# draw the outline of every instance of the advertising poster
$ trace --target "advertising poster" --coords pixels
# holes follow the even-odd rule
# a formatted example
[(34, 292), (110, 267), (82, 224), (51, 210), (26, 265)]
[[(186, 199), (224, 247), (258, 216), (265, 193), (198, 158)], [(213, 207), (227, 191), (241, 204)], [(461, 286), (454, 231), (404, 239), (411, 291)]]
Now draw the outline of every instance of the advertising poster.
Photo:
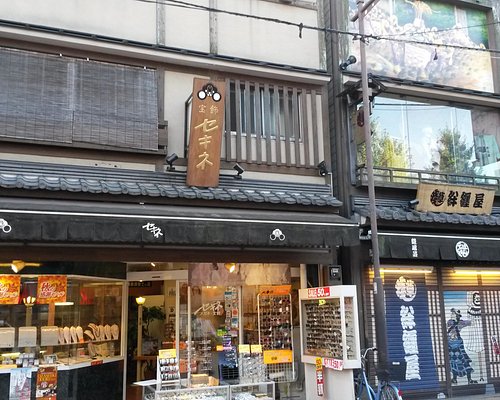
[(36, 387), (36, 399), (52, 400), (56, 400), (57, 396), (57, 366), (41, 366), (38, 370), (37, 376)]
[(20, 289), (21, 277), (18, 275), (0, 275), (0, 304), (19, 304)]
[(9, 400), (31, 400), (31, 368), (16, 368), (11, 370), (10, 377)]
[(37, 304), (46, 304), (58, 302), (66, 302), (67, 282), (67, 277), (58, 275), (50, 275), (46, 276), (39, 276), (38, 279)]

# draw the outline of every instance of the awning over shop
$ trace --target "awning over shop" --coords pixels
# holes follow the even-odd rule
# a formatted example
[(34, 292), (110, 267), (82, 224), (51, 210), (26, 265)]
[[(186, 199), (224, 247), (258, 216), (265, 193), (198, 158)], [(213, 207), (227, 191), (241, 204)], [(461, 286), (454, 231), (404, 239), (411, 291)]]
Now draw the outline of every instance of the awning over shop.
[(336, 214), (232, 209), (201, 207), (170, 206), (118, 203), (33, 200), (0, 198), (0, 245), (19, 242), (41, 244), (45, 243), (90, 244), (125, 244), (161, 247), (170, 245), (183, 246), (253, 248), (331, 248), (337, 246), (350, 246), (358, 243), (358, 225)]
[(424, 260), (449, 260), (472, 261), (500, 261), (500, 237), (489, 237), (434, 234), (410, 233), (379, 232), (379, 249), (381, 258)]

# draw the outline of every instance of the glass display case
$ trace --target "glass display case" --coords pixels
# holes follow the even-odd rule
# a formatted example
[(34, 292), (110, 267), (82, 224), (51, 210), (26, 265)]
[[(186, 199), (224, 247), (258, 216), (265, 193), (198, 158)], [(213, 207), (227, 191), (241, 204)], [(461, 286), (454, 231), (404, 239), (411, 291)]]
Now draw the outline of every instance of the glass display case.
[(317, 358), (322, 358), (324, 366), (335, 369), (351, 369), (360, 367), (359, 333), (357, 299), (355, 286), (331, 286), (315, 288), (303, 289), (299, 290), (300, 305), (302, 362), (314, 364)]
[[(122, 347), (123, 281), (99, 278), (61, 275), (55, 276), (36, 276), (0, 275), (0, 286), (5, 286), (10, 277), (14, 277), (10, 283), (19, 281), (18, 298), (0, 303), (0, 361), (5, 369), (10, 365), (18, 367), (36, 367), (42, 364), (56, 364), (62, 368), (80, 364), (111, 361), (122, 357)], [(46, 295), (57, 295), (47, 300)]]
[(268, 400), (275, 399), (275, 384), (272, 380), (271, 382), (262, 382), (251, 384), (246, 384), (230, 385), (229, 389), (230, 393), (230, 400), (248, 400), (255, 399)]
[(152, 388), (145, 391), (144, 400), (165, 400), (169, 399), (184, 400), (194, 400), (198, 399), (215, 400), (247, 400), (256, 399), (271, 400), (275, 399), (275, 383), (271, 381), (269, 382), (262, 382), (250, 384), (239, 384), (219, 386), (211, 386), (191, 388), (183, 388), (159, 391)]
[(160, 391), (156, 391), (152, 399), (157, 400), (167, 400), (171, 399), (180, 400), (194, 400), (198, 399), (211, 400), (227, 400), (229, 397), (229, 386), (206, 386), (208, 387), (192, 388), (186, 388), (171, 390)]

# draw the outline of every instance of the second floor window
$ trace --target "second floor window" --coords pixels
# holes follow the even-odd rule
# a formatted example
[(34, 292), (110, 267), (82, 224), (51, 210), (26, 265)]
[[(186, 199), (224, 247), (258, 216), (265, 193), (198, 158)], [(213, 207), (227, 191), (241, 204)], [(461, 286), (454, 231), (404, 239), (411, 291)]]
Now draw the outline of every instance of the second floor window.
[(301, 116), (302, 112), (301, 99), (301, 91), (283, 87), (230, 82), (230, 94), (231, 131), (246, 134), (283, 139), (288, 137), (294, 140), (301, 139)]
[[(430, 103), (401, 98), (378, 97), (371, 117), (372, 147), (375, 167), (416, 170), (452, 174), (500, 177), (500, 111), (493, 109), (455, 107), (445, 103)], [(364, 143), (358, 146), (358, 164), (364, 163)]]

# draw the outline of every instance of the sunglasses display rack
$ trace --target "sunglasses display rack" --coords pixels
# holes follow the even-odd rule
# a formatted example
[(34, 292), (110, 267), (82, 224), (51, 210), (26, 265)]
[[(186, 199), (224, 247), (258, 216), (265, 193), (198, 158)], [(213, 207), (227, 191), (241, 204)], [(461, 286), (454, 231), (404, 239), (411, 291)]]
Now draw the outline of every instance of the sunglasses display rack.
[(207, 337), (205, 337), (200, 340), (195, 340), (194, 342), (193, 359), (196, 360), (197, 369), (196, 372), (200, 374), (209, 373), (212, 369), (212, 349), (211, 340)]
[(317, 288), (302, 289), (299, 291), (300, 303), (301, 336), (302, 354), (302, 361), (314, 364), (317, 357), (327, 359), (327, 362), (341, 369), (359, 368), (360, 362), (358, 316), (357, 309), (356, 286), (333, 286)]
[[(239, 380), (241, 384), (256, 383), (266, 381), (266, 368), (264, 364), (262, 350), (260, 345), (256, 346), (251, 346), (253, 351), (250, 351), (250, 346), (247, 345), (248, 349), (243, 349), (244, 345), (240, 346), (239, 353)], [(260, 349), (256, 351), (252, 348), (257, 347)]]
[(179, 363), (175, 349), (163, 349), (159, 351), (159, 355), (157, 358), (157, 389), (159, 390), (164, 389), (169, 387), (180, 386), (180, 374)]
[(263, 287), (258, 295), (257, 301), (258, 313), (258, 324), (259, 342), (264, 353), (264, 362), (266, 365), (266, 378), (276, 382), (289, 382), (295, 380), (295, 370), (293, 360), (293, 340), (292, 317), (290, 286)]

